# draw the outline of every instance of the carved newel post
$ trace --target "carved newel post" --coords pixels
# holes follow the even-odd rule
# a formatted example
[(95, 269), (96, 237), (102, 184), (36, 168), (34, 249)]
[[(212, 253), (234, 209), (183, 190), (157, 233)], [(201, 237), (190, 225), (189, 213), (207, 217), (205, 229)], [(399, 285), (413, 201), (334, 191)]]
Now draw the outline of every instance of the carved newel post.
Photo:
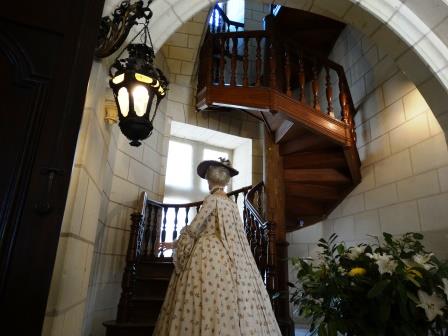
[(117, 318), (117, 322), (127, 322), (129, 307), (134, 291), (135, 287), (136, 265), (140, 235), (140, 226), (143, 217), (141, 213), (132, 213), (131, 218), (130, 239), (127, 252), (126, 264), (122, 280), (122, 291), (118, 307)]
[(283, 161), (279, 151), (279, 145), (275, 144), (270, 134), (265, 130), (265, 143), (264, 172), (266, 203), (266, 213), (268, 221), (274, 223), (275, 227), (276, 251), (275, 263), (277, 279), (277, 289), (281, 294), (275, 307), (277, 316), (283, 335), (293, 335), (294, 331), (294, 327), (293, 322), (290, 316), (289, 307), (288, 276), (287, 251), (288, 243), (286, 239), (285, 214), (285, 199)]

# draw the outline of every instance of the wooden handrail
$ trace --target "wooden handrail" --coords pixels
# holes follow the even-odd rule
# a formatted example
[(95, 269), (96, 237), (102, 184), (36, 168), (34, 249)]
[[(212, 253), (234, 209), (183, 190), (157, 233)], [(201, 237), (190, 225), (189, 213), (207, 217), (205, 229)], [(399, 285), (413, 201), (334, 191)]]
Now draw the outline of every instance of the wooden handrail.
[[(348, 144), (356, 143), (356, 136), (354, 122), (355, 108), (343, 67), (336, 63), (324, 57), (314, 50), (304, 47), (292, 39), (276, 36), (273, 29), (265, 31), (260, 30), (254, 31), (209, 33), (202, 47), (200, 57), (200, 66), (198, 82), (198, 92), (202, 92), (204, 88), (268, 87), (291, 98), (311, 108), (317, 113), (324, 114), (333, 120), (342, 121), (347, 127), (344, 131), (344, 142)], [(203, 100), (198, 101), (198, 105), (207, 106), (214, 101), (208, 101), (207, 96), (201, 96)], [(339, 113), (335, 113), (334, 101), (339, 101)], [(291, 119), (296, 119), (294, 113), (283, 110)], [(335, 96), (335, 89), (339, 89), (339, 100)], [(332, 77), (338, 81), (335, 86)], [(311, 97), (307, 97), (307, 92), (311, 92)], [(247, 106), (251, 109), (258, 106)], [(323, 70), (323, 78), (319, 75)], [(263, 47), (265, 52), (260, 52)]]
[(249, 31), (229, 32), (224, 32), (214, 33), (213, 36), (214, 38), (218, 39), (245, 38), (267, 37), (269, 36), (267, 32), (263, 30), (252, 30), (254, 31)]
[[(160, 237), (161, 242), (165, 241), (165, 234), (158, 230), (160, 223), (160, 212), (164, 214), (163, 226), (166, 224), (166, 215), (169, 207), (175, 209), (175, 230), (178, 223), (177, 214), (181, 208), (186, 209), (185, 225), (189, 225), (188, 212), (190, 208), (195, 207), (198, 211), (203, 202), (193, 202), (181, 204), (167, 204), (148, 199), (146, 192), (141, 192), (136, 212), (131, 215), (132, 222), (125, 269), (122, 282), (122, 291), (117, 313), (117, 322), (127, 322), (129, 318), (129, 309), (135, 291), (136, 271), (139, 262), (142, 257), (147, 257), (151, 258), (164, 257), (163, 250), (156, 250), (157, 237)], [(276, 286), (275, 259), (276, 255), (275, 248), (275, 228), (273, 224), (263, 219), (261, 198), (264, 186), (262, 182), (253, 187), (249, 186), (234, 190), (226, 195), (233, 197), (236, 203), (238, 196), (242, 194), (244, 198), (243, 207), (243, 223), (252, 252), (268, 291), (271, 295), (277, 291)], [(257, 196), (259, 201), (254, 205)], [(273, 304), (275, 310), (275, 301)]]
[[(211, 19), (212, 23), (210, 25), (210, 31), (215, 33), (217, 32), (228, 31), (230, 30), (230, 26), (234, 26), (236, 31), (240, 29), (244, 29), (244, 23), (239, 22), (235, 21), (229, 19), (225, 12), (220, 8), (218, 4), (216, 4), (211, 10)], [(220, 24), (219, 19), (222, 19), (223, 22), (222, 27)], [(215, 13), (218, 13), (218, 22), (216, 22), (217, 19)]]
[[(349, 87), (347, 79), (345, 75), (344, 68), (339, 64), (329, 59), (324, 57), (318, 52), (310, 48), (304, 48), (296, 41), (292, 39), (288, 38), (284, 42), (289, 46), (294, 46), (296, 50), (300, 49), (310, 57), (317, 59), (325, 66), (331, 68), (336, 71), (339, 77), (343, 82), (344, 86), (348, 89)], [(349, 90), (347, 90), (347, 98), (350, 107), (354, 114), (356, 111), (351, 94)]]
[[(146, 198), (146, 204), (149, 204), (154, 205), (160, 207), (165, 207), (172, 208), (176, 207), (179, 208), (194, 207), (201, 206), (203, 202), (204, 201), (200, 201), (188, 203), (162, 203), (157, 201), (151, 200)], [(226, 194), (229, 197), (234, 196), (241, 193), (249, 191), (252, 187), (253, 186), (246, 186), (230, 192)], [(142, 192), (142, 194), (147, 194), (144, 192)]]
[(251, 211), (256, 219), (261, 225), (266, 226), (267, 220), (265, 220), (253, 204), (255, 196), (256, 193), (261, 191), (263, 189), (264, 183), (260, 182), (252, 188), (248, 193), (246, 196), (246, 207), (247, 207), (249, 211)]
[[(276, 262), (276, 257), (275, 224), (265, 219), (263, 213), (263, 209), (264, 205), (262, 200), (262, 196), (264, 192), (264, 183), (260, 182), (249, 191), (245, 198), (246, 217), (245, 226), (247, 237), (253, 254), (258, 266), (271, 299), (274, 310), (277, 315), (278, 309), (276, 302), (273, 298), (274, 293), (278, 291), (277, 285)], [(257, 204), (254, 203), (257, 198)]]
[[(143, 253), (141, 254), (156, 257), (164, 257), (164, 251), (160, 244), (167, 242), (167, 226), (172, 223), (168, 223), (167, 216), (170, 211), (174, 211), (173, 235), (172, 240), (176, 240), (178, 233), (182, 227), (188, 225), (190, 220), (189, 218), (190, 210), (195, 208), (198, 213), (204, 201), (193, 202), (180, 204), (164, 203), (148, 199), (146, 199), (145, 204), (146, 212), (149, 214), (143, 218), (145, 218), (144, 239), (142, 245)], [(251, 188), (251, 186), (247, 186), (230, 192), (227, 195), (237, 200), (240, 194), (246, 195)], [(179, 211), (182, 209), (185, 213), (185, 218), (178, 219)]]

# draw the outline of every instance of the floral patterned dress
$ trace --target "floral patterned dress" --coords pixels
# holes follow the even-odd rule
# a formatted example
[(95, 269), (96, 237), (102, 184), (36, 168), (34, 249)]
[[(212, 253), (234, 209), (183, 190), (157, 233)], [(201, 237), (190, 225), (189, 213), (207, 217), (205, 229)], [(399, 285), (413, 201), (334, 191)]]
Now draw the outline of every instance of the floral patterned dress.
[(175, 268), (153, 336), (206, 336), (210, 335), (231, 336), (264, 336), (281, 335), (268, 295), (250, 249), (236, 203), (225, 196), (213, 194), (206, 197), (201, 209), (191, 224), (182, 230), (177, 242), (174, 256)]

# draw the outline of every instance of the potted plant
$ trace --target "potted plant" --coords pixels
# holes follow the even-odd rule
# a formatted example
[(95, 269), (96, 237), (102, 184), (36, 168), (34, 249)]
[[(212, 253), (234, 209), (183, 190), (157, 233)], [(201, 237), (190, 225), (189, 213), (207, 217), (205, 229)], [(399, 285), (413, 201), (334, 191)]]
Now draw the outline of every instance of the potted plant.
[(448, 263), (440, 261), (434, 254), (427, 252), (422, 244), (423, 235), (416, 233), (408, 233), (399, 238), (395, 238), (390, 234), (384, 232), (384, 242), (371, 245), (363, 244), (348, 248), (342, 243), (337, 243), (337, 236), (333, 234), (328, 241), (322, 238), (318, 244), (321, 250), (316, 261), (306, 258), (292, 258), (292, 264), (297, 273), (297, 280), (291, 299), (301, 315), (311, 320), (310, 335), (332, 336), (340, 334), (357, 336), (416, 335), (448, 335)]

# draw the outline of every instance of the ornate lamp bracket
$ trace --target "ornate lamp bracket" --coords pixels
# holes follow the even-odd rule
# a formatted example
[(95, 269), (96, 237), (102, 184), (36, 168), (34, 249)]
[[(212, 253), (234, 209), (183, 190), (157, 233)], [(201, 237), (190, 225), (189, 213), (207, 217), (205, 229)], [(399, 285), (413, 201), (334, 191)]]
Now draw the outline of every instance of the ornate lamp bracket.
[(146, 6), (142, 0), (136, 1), (131, 4), (130, 0), (125, 0), (115, 10), (111, 17), (107, 16), (103, 17), (101, 21), (95, 54), (95, 58), (104, 58), (109, 56), (119, 49), (122, 44), (126, 41), (131, 29), (134, 25), (138, 24), (138, 20), (144, 18), (146, 22), (154, 15), (149, 7), (153, 0), (147, 0)]

